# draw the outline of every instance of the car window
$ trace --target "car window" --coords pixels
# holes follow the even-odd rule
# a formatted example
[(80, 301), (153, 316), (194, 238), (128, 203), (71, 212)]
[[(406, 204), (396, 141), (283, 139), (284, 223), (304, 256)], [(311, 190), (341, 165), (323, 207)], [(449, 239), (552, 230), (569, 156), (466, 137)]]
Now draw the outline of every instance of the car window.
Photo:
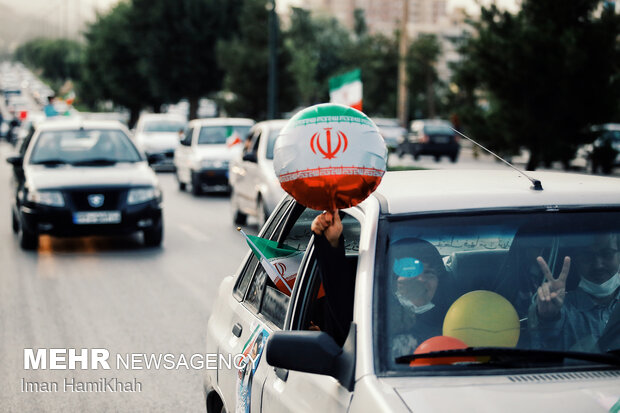
[[(290, 295), (277, 288), (273, 281), (268, 277), (263, 267), (259, 264), (248, 291), (246, 302), (250, 308), (259, 313), (268, 321), (278, 328), (282, 329), (290, 299)], [(296, 203), (285, 222), (281, 222), (279, 234), (275, 239), (284, 246), (290, 247), (303, 253), (311, 238), (310, 223), (320, 212), (311, 209), (307, 209)], [(289, 261), (287, 265), (294, 264), (298, 266), (304, 254), (298, 254), (298, 260)], [(287, 273), (296, 277), (297, 268), (290, 268)], [(277, 267), (279, 273), (285, 272), (284, 268)]]
[(194, 134), (194, 129), (193, 127), (189, 127), (183, 136), (183, 138), (181, 142), (180, 143), (185, 146), (191, 146), (193, 134)]
[(273, 158), (273, 153), (274, 147), (276, 140), (280, 133), (281, 129), (279, 127), (278, 129), (274, 129), (270, 130), (268, 139), (266, 155), (266, 159), (272, 160)]
[[(233, 292), (239, 301), (243, 299), (258, 265), (258, 260), (254, 254), (251, 254), (250, 258), (246, 263), (237, 281)], [(264, 235), (267, 239), (272, 237), (279, 223), (285, 215), (290, 206), (290, 201), (285, 201), (278, 210), (273, 213), (275, 215), (273, 219), (265, 230)]]
[[(604, 327), (613, 310), (613, 302), (596, 303), (583, 292), (588, 279), (615, 280), (620, 264), (620, 211), (606, 211), (521, 212), (472, 215), (391, 217), (380, 224), (375, 266), (375, 289), (377, 296), (373, 304), (377, 328), (374, 332), (380, 371), (396, 370), (410, 373), (417, 365), (397, 362), (397, 358), (410, 355), (423, 343), (441, 336), (456, 338), (469, 347), (504, 347), (526, 350), (544, 350), (601, 352), (600, 341), (604, 335)], [(546, 284), (546, 288), (557, 288), (563, 296), (563, 305), (557, 308), (538, 304), (538, 290)], [(531, 364), (515, 362), (512, 368), (531, 367)], [(449, 369), (455, 367), (444, 363), (431, 369)], [(541, 260), (545, 263), (551, 275), (545, 276)], [(559, 278), (564, 269), (567, 275), (560, 285)], [(616, 289), (614, 301), (619, 299), (620, 289)], [(566, 265), (565, 256), (570, 258), (570, 270)], [(487, 367), (471, 364), (470, 369)]]
[(145, 121), (143, 131), (148, 133), (163, 132), (177, 132), (186, 128), (186, 123), (181, 121), (171, 120), (148, 120), (150, 121)]
[(139, 153), (126, 134), (119, 130), (113, 129), (77, 129), (73, 130), (59, 130), (42, 132), (37, 139), (30, 155), (29, 164), (42, 164), (51, 162), (62, 163), (74, 163), (87, 162), (95, 160), (103, 160), (113, 162), (137, 162), (141, 160)]
[[(300, 296), (298, 301), (301, 303), (299, 313), (294, 316), (291, 326), (292, 329), (309, 330), (317, 330), (326, 331), (330, 334), (329, 327), (330, 322), (327, 319), (333, 310), (327, 305), (327, 301), (319, 275), (320, 268), (317, 264), (317, 258), (314, 254), (309, 260), (306, 266), (307, 276), (303, 278), (304, 284), (299, 287), (299, 292)], [(345, 245), (345, 257), (346, 263), (345, 267), (349, 277), (354, 281), (357, 268), (361, 224), (356, 218), (342, 211), (342, 217), (343, 233)], [(354, 295), (354, 291), (347, 291), (341, 293)], [(352, 307), (349, 309), (352, 314)], [(349, 318), (348, 322), (353, 321)]]

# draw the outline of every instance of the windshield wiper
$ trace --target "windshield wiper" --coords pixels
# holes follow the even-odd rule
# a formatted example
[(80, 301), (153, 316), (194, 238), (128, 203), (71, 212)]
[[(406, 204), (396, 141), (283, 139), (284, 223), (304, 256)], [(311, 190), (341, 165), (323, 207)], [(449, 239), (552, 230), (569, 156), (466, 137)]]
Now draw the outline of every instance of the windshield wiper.
[(46, 160), (34, 161), (33, 160), (32, 164), (39, 165), (53, 166), (65, 164), (68, 163), (64, 160), (60, 159), (44, 159)]
[(412, 361), (419, 359), (475, 356), (490, 357), (490, 359), (487, 363), (498, 364), (517, 361), (529, 363), (555, 363), (562, 362), (566, 359), (581, 360), (597, 363), (601, 363), (620, 366), (620, 355), (609, 353), (594, 353), (562, 351), (505, 348), (497, 347), (470, 347), (465, 349), (444, 350), (440, 351), (402, 356), (395, 359), (396, 364), (408, 364)]
[(94, 159), (90, 159), (78, 161), (73, 162), (72, 165), (79, 166), (104, 166), (113, 165), (117, 163), (117, 160), (108, 158), (92, 158)]

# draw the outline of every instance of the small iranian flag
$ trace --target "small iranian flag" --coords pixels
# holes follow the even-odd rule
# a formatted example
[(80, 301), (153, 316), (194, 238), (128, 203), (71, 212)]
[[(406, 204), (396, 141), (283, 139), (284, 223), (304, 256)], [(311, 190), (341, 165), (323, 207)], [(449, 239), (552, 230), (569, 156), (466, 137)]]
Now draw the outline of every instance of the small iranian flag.
[(329, 85), (330, 103), (335, 103), (349, 106), (361, 111), (362, 109), (362, 93), (361, 70), (357, 69), (339, 76), (333, 77), (329, 79)]
[(241, 137), (238, 132), (233, 130), (226, 140), (227, 147), (231, 147), (242, 142)]
[(245, 234), (239, 227), (238, 230), (246, 239), (246, 241), (254, 253), (259, 259), (261, 264), (270, 278), (279, 290), (289, 296), (291, 295), (293, 286), (296, 278), (299, 266), (303, 257), (303, 252), (289, 246), (284, 245), (277, 242), (255, 236)]

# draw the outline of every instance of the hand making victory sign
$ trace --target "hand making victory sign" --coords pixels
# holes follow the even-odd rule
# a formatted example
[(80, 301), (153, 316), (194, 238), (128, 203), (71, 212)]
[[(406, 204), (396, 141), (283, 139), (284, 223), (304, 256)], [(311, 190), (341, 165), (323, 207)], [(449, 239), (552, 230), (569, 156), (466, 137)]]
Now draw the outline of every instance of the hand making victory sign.
[(555, 318), (559, 313), (563, 305), (566, 292), (566, 282), (569, 272), (571, 260), (569, 256), (564, 258), (563, 266), (558, 278), (554, 278), (547, 264), (543, 258), (539, 256), (537, 261), (547, 281), (542, 284), (538, 289), (537, 294), (537, 310), (540, 317), (545, 318)]

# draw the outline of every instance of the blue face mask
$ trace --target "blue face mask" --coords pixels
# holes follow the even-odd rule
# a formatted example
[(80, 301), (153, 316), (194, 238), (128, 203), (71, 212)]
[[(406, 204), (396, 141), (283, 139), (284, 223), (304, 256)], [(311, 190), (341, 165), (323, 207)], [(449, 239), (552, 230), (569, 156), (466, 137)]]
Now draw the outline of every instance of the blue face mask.
[(409, 278), (416, 277), (423, 273), (424, 269), (423, 263), (418, 259), (409, 257), (404, 258), (396, 259), (393, 265), (393, 271), (398, 277), (402, 277)]

